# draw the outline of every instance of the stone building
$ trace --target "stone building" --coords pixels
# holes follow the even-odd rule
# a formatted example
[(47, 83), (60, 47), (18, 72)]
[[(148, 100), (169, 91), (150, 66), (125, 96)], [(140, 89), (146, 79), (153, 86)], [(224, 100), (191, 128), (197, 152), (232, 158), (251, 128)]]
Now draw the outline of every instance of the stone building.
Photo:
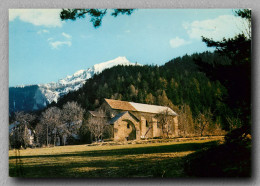
[[(134, 140), (138, 140), (146, 138), (163, 137), (178, 137), (178, 121), (177, 114), (173, 110), (168, 107), (162, 106), (145, 104), (123, 101), (115, 100), (106, 98), (104, 102), (98, 110), (102, 110), (106, 112), (106, 116), (108, 120), (108, 122), (111, 126), (113, 130), (113, 137), (115, 141)], [(105, 117), (97, 114), (97, 111), (89, 111), (90, 117)]]

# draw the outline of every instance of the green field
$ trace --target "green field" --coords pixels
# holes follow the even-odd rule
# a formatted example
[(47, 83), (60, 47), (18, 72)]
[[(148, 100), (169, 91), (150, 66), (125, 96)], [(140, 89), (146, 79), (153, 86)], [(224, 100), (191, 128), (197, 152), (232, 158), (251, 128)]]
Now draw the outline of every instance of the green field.
[(206, 140), (193, 140), (182, 142), (176, 142), (141, 144), (133, 144), (109, 146), (91, 146), (85, 145), (63, 146), (47, 148), (30, 149), (22, 150), (9, 150), (9, 175), (12, 177), (187, 177), (184, 171), (184, 167), (185, 157), (190, 154), (201, 149), (214, 145), (217, 143), (216, 139), (208, 139)]

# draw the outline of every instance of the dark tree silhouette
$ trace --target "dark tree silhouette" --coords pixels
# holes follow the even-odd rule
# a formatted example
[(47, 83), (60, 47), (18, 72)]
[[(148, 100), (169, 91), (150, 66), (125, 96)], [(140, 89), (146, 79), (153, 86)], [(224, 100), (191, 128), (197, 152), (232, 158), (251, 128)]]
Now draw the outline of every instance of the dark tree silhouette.
[[(96, 28), (100, 26), (101, 26), (102, 21), (103, 17), (107, 14), (108, 10), (109, 9), (62, 9), (60, 16), (61, 20), (74, 20), (87, 17), (86, 16), (86, 15), (90, 17), (90, 22), (92, 22), (94, 27)], [(131, 15), (134, 10), (135, 9), (112, 9), (111, 16), (117, 17), (118, 15), (122, 14), (122, 15), (126, 14), (127, 15)]]
[(246, 19), (248, 23), (245, 29), (246, 33), (242, 33), (238, 35), (233, 38), (225, 39), (224, 37), (222, 41), (215, 41), (212, 39), (202, 37), (202, 41), (206, 43), (208, 47), (215, 47), (218, 54), (222, 56), (225, 56), (230, 59), (227, 63), (221, 63), (218, 61), (214, 61), (211, 65), (200, 58), (195, 60), (201, 71), (205, 72), (208, 77), (215, 81), (216, 80), (220, 81), (220, 83), (226, 87), (228, 91), (228, 95), (224, 101), (231, 107), (235, 114), (240, 113), (239, 117), (240, 117), (244, 125), (250, 124), (251, 120), (251, 55), (251, 10), (243, 9), (235, 12), (236, 15)]

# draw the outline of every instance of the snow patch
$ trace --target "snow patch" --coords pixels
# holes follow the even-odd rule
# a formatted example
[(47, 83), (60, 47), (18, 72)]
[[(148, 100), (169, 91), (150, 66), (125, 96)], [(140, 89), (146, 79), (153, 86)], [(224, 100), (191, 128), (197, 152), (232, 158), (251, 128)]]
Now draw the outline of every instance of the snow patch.
[[(120, 56), (112, 60), (111, 60), (97, 64), (96, 64), (90, 68), (84, 70), (84, 69), (80, 70), (76, 72), (72, 75), (69, 75), (62, 79), (58, 80), (58, 82), (53, 82), (45, 84), (40, 84), (38, 85), (41, 92), (46, 98), (46, 99), (48, 103), (54, 102), (52, 101), (57, 102), (60, 97), (70, 92), (70, 91), (74, 91), (77, 90), (83, 86), (86, 80), (90, 78), (95, 74), (101, 73), (103, 70), (119, 65), (123, 65), (127, 66), (132, 65), (141, 65), (139, 64), (132, 63), (125, 57)], [(44, 106), (46, 103), (44, 99), (40, 98), (42, 100), (38, 102), (43, 102)]]

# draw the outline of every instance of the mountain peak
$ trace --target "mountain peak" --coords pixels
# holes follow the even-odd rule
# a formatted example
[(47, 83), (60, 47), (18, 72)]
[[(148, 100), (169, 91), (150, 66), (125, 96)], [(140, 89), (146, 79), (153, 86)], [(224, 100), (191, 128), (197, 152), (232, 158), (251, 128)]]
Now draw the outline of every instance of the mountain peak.
[(97, 64), (93, 66), (93, 71), (94, 69), (95, 73), (99, 73), (103, 71), (105, 69), (110, 68), (117, 65), (135, 65), (128, 60), (127, 59), (125, 56), (120, 56), (116, 58), (108, 61)]
[(135, 65), (135, 63), (131, 63), (125, 56), (120, 56), (116, 58), (108, 61), (97, 64), (96, 64), (90, 68), (83, 70), (79, 70), (72, 75), (69, 75), (62, 79), (61, 79), (56, 83), (50, 83), (39, 85), (40, 88), (43, 93), (46, 97), (49, 103), (53, 101), (57, 102), (58, 98), (63, 95), (68, 93), (69, 91), (73, 91), (78, 89), (83, 86), (83, 85), (87, 79), (91, 78), (94, 74), (100, 73), (104, 70), (108, 68), (112, 68), (114, 66), (120, 65), (124, 65), (128, 66), (131, 65)]
[(128, 61), (129, 62), (125, 56), (119, 56), (113, 60), (117, 60)]

